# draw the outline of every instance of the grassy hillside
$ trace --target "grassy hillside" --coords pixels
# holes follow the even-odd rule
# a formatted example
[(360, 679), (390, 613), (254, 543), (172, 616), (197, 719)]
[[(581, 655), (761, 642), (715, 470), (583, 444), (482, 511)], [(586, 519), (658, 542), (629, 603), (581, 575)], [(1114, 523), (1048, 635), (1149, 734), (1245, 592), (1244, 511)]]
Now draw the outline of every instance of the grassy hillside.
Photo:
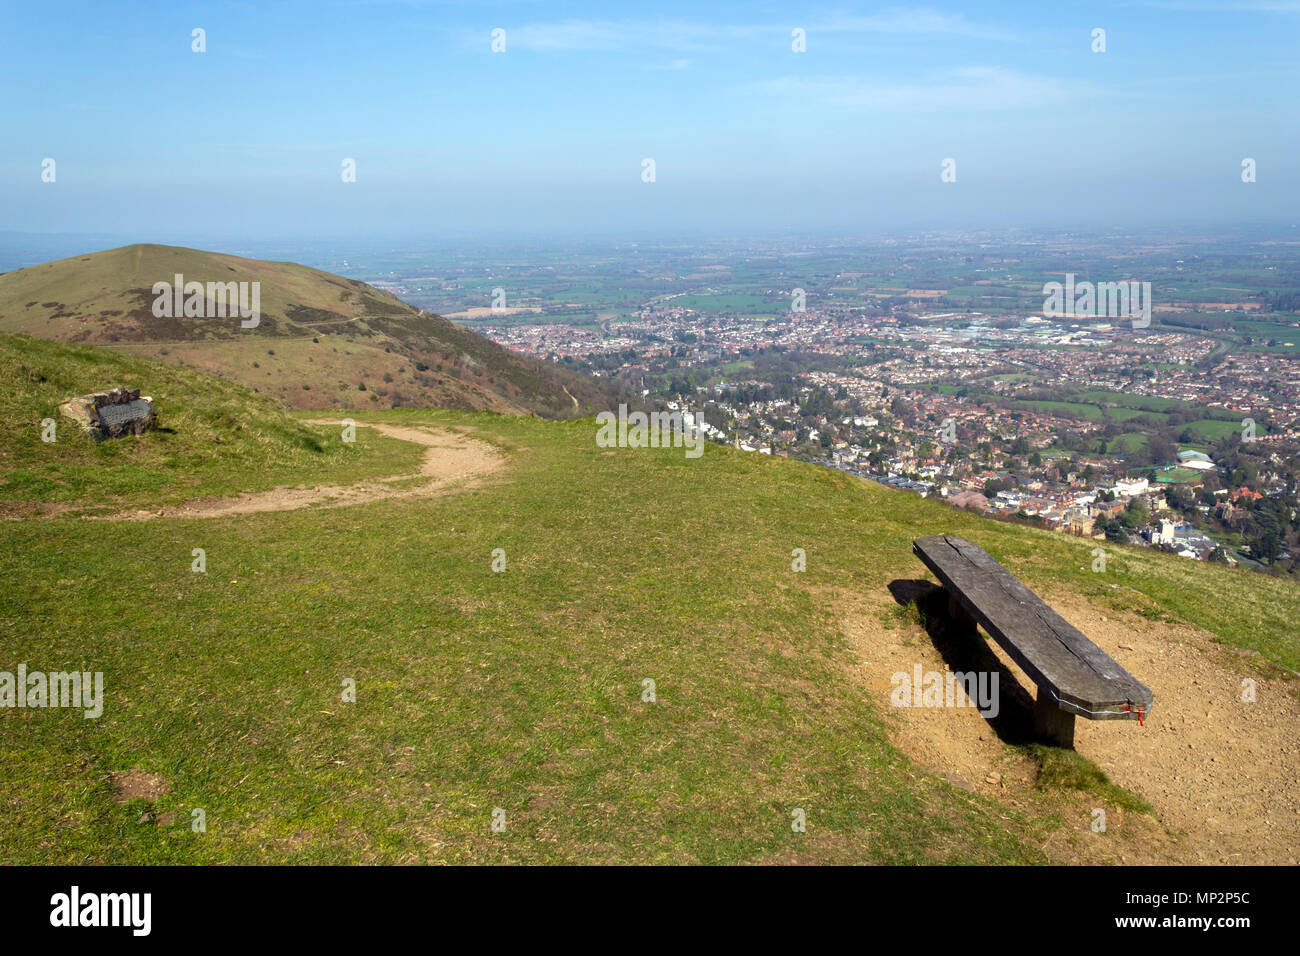
[[(406, 443), (376, 437), (367, 456), (341, 441), (341, 432), (312, 429), (287, 415), (278, 402), (252, 394), (242, 386), (170, 365), (91, 347), (59, 344), (29, 337), (0, 334), (0, 514), (26, 514), (43, 505), (98, 513), (172, 503), (205, 495), (226, 495), (284, 484), (294, 485), (326, 480), (353, 480), (396, 471), (417, 461), (419, 450)], [(158, 429), (141, 438), (95, 443), (57, 411), (63, 398), (120, 385), (138, 387), (153, 398), (159, 416)], [(46, 419), (56, 420), (55, 443), (43, 442), (41, 422)]]
[[(468, 428), (510, 455), (502, 480), (451, 498), (196, 521), (92, 522), (61, 516), (0, 522), (0, 668), (103, 670), (106, 711), (97, 721), (69, 711), (0, 710), (0, 862), (750, 862), (1043, 862), (1041, 843), (1062, 807), (1055, 795), (1013, 808), (960, 789), (912, 764), (891, 742), (888, 703), (865, 690), (842, 625), (845, 606), (859, 600), (897, 624), (889, 584), (925, 576), (909, 545), (917, 534), (952, 532), (975, 539), (1049, 599), (1081, 594), (1095, 604), (1195, 624), (1292, 667), (1300, 663), (1300, 589), (1285, 582), (1135, 549), (1113, 548), (1105, 575), (1091, 573), (1091, 543), (979, 518), (825, 469), (711, 446), (695, 461), (674, 450), (605, 450), (594, 446), (594, 423), (416, 409), (361, 414), (360, 419)], [(265, 402), (178, 371), (174, 398), (190, 405), (223, 393), (237, 422), (267, 414)], [(392, 449), (361, 428), (353, 468), (389, 466)], [(280, 465), (274, 456), (241, 467), (247, 482), (267, 482)], [(1097, 773), (1070, 772), (1101, 781), (1088, 806), (1127, 804)], [(279, 420), (290, 448), (298, 426), (324, 443), (328, 432)], [(216, 470), (190, 487), (206, 492), (227, 479)], [(230, 449), (239, 431), (218, 421), (211, 425)], [(207, 550), (207, 573), (190, 570), (194, 547)], [(806, 550), (807, 572), (791, 571), (791, 549)], [(342, 681), (356, 680), (356, 703), (340, 701)], [(792, 810), (805, 810), (807, 833), (791, 831)], [(506, 811), (505, 832), (490, 830), (494, 808)], [(206, 812), (206, 833), (190, 829), (194, 809)], [(132, 773), (150, 792), (121, 791)], [(505, 572), (490, 569), (496, 548), (506, 554)], [(69, 368), (94, 358), (68, 348)], [(656, 700), (643, 701), (645, 679), (655, 681)], [(1104, 839), (1125, 841), (1119, 822)], [(154, 467), (126, 462), (122, 475)]]
[[(291, 408), (408, 406), (537, 413), (547, 417), (568, 417), (610, 407), (605, 383), (516, 354), (455, 323), (409, 306), (391, 294), (359, 282), (291, 263), (269, 262), (179, 247), (139, 244), (76, 257), (0, 275), (0, 332), (20, 332), (56, 340), (103, 345), (191, 367), (246, 384)], [(237, 318), (158, 317), (153, 314), (154, 282), (172, 282), (178, 273), (188, 282), (260, 282), (261, 317), (259, 326), (244, 330)]]

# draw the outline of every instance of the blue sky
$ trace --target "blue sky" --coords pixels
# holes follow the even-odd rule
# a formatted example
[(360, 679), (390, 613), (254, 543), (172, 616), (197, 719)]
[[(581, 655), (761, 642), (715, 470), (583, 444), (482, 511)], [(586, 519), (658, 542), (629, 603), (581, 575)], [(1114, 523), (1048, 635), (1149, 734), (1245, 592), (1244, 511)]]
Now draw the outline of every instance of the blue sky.
[[(0, 11), (0, 93), (6, 106), (0, 150), (0, 230), (128, 233), (141, 241), (191, 235), (251, 239), (308, 235), (436, 236), (872, 234), (912, 228), (1162, 226), (1300, 220), (1299, 1), (826, 5), (794, 3), (477, 3), (340, 0), (314, 3), (3, 3)], [(1257, 160), (1257, 183), (1240, 182), (1244, 157)], [(206, 53), (191, 52), (191, 30), (206, 30)], [(56, 183), (40, 182), (44, 158), (56, 160)], [(343, 159), (356, 159), (357, 182), (339, 178)], [(1106, 29), (1106, 53), (1091, 51), (1095, 27)], [(490, 51), (494, 28), (505, 29), (505, 53)], [(956, 182), (941, 182), (941, 163), (955, 159)], [(656, 182), (642, 182), (642, 160), (655, 159)], [(795, 28), (806, 31), (806, 53), (791, 50)]]

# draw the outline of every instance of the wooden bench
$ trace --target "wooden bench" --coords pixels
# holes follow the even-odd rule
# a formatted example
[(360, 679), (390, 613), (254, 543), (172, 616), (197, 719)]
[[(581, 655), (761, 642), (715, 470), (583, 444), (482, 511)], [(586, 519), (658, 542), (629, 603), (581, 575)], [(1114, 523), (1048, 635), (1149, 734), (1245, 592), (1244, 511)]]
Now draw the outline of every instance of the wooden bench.
[(948, 595), (950, 613), (960, 623), (973, 630), (978, 623), (1037, 685), (1034, 723), (1037, 735), (1062, 747), (1073, 747), (1075, 715), (1095, 720), (1138, 719), (1152, 708), (1153, 693), (1039, 598), (981, 548), (965, 539), (943, 536), (926, 536), (914, 539), (914, 552), (940, 580)]

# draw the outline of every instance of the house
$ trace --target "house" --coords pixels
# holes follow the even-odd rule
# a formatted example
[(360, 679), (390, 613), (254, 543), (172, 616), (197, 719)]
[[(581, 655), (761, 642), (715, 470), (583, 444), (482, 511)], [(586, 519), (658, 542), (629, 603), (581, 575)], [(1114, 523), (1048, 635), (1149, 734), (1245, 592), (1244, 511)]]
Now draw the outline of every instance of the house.
[(1108, 519), (1112, 519), (1116, 517), (1125, 510), (1125, 503), (1117, 500), (1115, 501), (1105, 502), (1095, 501), (1089, 505), (1089, 515), (1093, 518), (1103, 517)]
[(1130, 497), (1142, 494), (1148, 490), (1149, 486), (1149, 482), (1147, 478), (1123, 478), (1115, 482), (1115, 494), (1124, 497)]
[(1088, 515), (1086, 509), (1070, 508), (1063, 514), (1062, 529), (1072, 534), (1083, 537), (1092, 536), (1094, 532), (1094, 519)]

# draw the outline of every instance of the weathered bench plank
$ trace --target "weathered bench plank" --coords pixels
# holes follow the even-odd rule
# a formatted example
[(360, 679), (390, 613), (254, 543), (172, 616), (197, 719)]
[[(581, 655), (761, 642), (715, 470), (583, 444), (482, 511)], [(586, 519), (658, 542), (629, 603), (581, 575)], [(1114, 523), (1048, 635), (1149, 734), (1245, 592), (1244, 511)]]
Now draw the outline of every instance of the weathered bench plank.
[(925, 536), (914, 540), (914, 552), (939, 578), (951, 598), (990, 635), (1039, 687), (1039, 704), (1035, 716), (1040, 730), (1062, 741), (1072, 741), (1073, 717), (1067, 723), (1057, 718), (1057, 711), (1093, 719), (1136, 719), (1151, 708), (1153, 693), (1062, 617), (978, 546), (964, 539), (942, 536)]

